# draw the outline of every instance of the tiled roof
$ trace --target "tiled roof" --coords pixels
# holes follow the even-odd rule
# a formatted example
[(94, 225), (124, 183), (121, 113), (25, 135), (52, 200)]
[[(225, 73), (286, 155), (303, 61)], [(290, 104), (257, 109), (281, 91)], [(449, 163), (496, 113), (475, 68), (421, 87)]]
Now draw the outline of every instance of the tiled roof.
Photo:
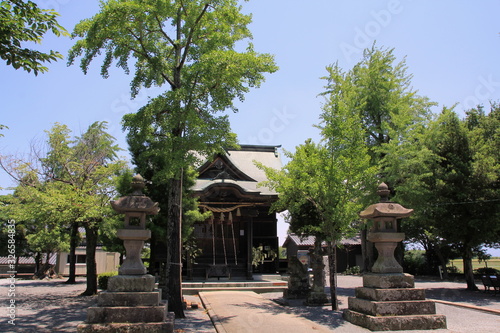
[[(19, 264), (24, 265), (35, 264), (35, 258), (33, 257), (19, 257)], [(49, 258), (49, 262), (51, 265), (55, 265), (57, 260), (57, 254), (53, 253), (52, 253)], [(4, 257), (0, 257), (0, 265), (7, 265), (9, 260), (6, 256)], [(46, 259), (46, 254), (42, 255), (42, 263), (45, 263)]]
[[(244, 174), (255, 181), (243, 180), (232, 181), (225, 179), (208, 180), (198, 179), (196, 183), (192, 188), (195, 192), (202, 191), (212, 184), (220, 182), (233, 183), (241, 187), (245, 192), (249, 193), (254, 192), (263, 195), (277, 195), (276, 191), (262, 186), (258, 186), (258, 183), (267, 180), (265, 171), (260, 169), (255, 165), (255, 161), (259, 162), (266, 166), (278, 170), (282, 168), (282, 164), (278, 149), (281, 146), (240, 145), (240, 149), (228, 149), (226, 157), (231, 163), (235, 167)], [(204, 165), (212, 160), (212, 156), (202, 164)]]
[[(285, 247), (287, 246), (289, 242), (293, 242), (299, 246), (314, 246), (315, 237), (313, 236), (300, 236), (292, 233), (288, 235), (283, 245)], [(361, 239), (359, 235), (356, 236), (351, 238), (341, 240), (340, 243), (344, 245), (360, 245), (361, 243)], [(326, 242), (322, 242), (322, 246), (326, 246)]]

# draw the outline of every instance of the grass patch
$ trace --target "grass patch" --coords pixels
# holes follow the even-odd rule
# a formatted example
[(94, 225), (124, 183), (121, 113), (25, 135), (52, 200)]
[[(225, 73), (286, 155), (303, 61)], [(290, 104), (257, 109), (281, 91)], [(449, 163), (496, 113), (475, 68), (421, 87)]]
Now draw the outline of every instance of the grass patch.
[[(493, 258), (486, 261), (481, 261), (483, 262), (479, 263), (479, 260), (475, 259), (472, 260), (474, 270), (485, 267), (493, 268), (499, 270), (500, 270), (500, 258)], [(457, 271), (463, 272), (463, 260), (461, 259), (455, 259), (450, 261), (448, 267), (455, 267), (459, 270)]]

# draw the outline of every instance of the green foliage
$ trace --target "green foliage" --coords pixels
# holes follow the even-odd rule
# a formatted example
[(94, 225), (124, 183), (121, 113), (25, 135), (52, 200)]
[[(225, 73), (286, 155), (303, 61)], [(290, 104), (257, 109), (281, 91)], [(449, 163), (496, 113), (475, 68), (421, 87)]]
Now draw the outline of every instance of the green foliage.
[[(124, 128), (128, 131), (127, 140), (138, 172), (153, 182), (154, 189), (150, 189), (152, 199), (159, 202), (162, 209), (156, 218), (153, 233), (158, 230), (158, 237), (168, 244), (167, 261), (174, 255), (176, 262), (180, 261), (178, 237), (181, 231), (179, 226), (183, 173), (202, 157), (206, 158), (236, 144), (236, 135), (231, 132), (227, 116), (217, 116), (218, 111), (237, 110), (233, 102), (237, 97), (241, 102), (250, 88), (257, 87), (264, 81), (264, 73), (271, 73), (277, 70), (272, 55), (256, 53), (249, 42), (245, 50), (240, 51), (240, 46), (252, 36), (247, 26), (251, 21), (250, 15), (243, 14), (237, 0), (191, 0), (187, 1), (155, 0), (133, 0), (129, 1), (110, 0), (101, 2), (101, 10), (94, 17), (80, 22), (74, 29), (73, 37), (81, 37), (70, 50), (68, 63), (73, 64), (76, 59), (81, 57), (80, 67), (86, 73), (91, 62), (103, 52), (104, 58), (101, 68), (101, 75), (106, 78), (109, 74), (109, 67), (114, 62), (128, 74), (130, 64), (135, 65), (131, 83), (131, 94), (134, 98), (142, 88), (167, 86), (167, 90), (153, 99), (136, 113), (125, 115), (123, 120)], [(170, 294), (174, 295), (172, 305), (177, 315), (183, 318), (181, 298), (179, 266), (171, 268), (172, 282)]]
[(442, 266), (446, 261), (446, 255), (453, 249), (458, 250), (466, 265), (464, 271), (470, 289), (475, 289), (471, 262), (474, 252), (484, 244), (495, 245), (500, 241), (500, 225), (498, 218), (499, 186), (498, 188), (500, 168), (498, 148), (500, 145), (498, 104), (493, 103), (490, 112), (487, 116), (482, 107), (467, 111), (467, 117), (462, 121), (453, 109), (445, 108), (436, 119), (410, 128), (404, 140), (395, 141), (383, 146), (387, 155), (384, 159), (385, 170), (396, 192), (395, 200), (408, 207), (414, 208), (416, 213), (403, 226), (405, 232), (409, 235), (411, 240), (420, 242), (426, 249), (435, 251), (442, 259)]
[(280, 246), (279, 249), (279, 259), (287, 259), (287, 249), (284, 247)]
[(500, 275), (500, 270), (490, 267), (483, 267), (474, 270), (474, 274), (481, 275)]
[(257, 267), (262, 264), (263, 264), (265, 260), (273, 260), (277, 258), (278, 254), (273, 250), (269, 250), (265, 251), (263, 246), (260, 246), (256, 247), (252, 247), (252, 266)]
[(354, 266), (347, 268), (344, 272), (345, 275), (359, 275), (361, 272), (361, 268), (358, 266)]
[(49, 69), (42, 64), (48, 62), (55, 61), (64, 57), (58, 52), (51, 50), (47, 53), (24, 47), (22, 43), (41, 43), (43, 38), (49, 31), (57, 36), (68, 35), (65, 29), (59, 25), (56, 19), (59, 14), (52, 10), (48, 10), (40, 9), (34, 1), (11, 0), (4, 0), (0, 2), (0, 57), (6, 61), (6, 64), (11, 66), (16, 69), (21, 68), (28, 72), (32, 71), (37, 76), (39, 72), (44, 73)]
[[(18, 183), (11, 201), (2, 210), (25, 228), (29, 248), (34, 252), (53, 252), (68, 249), (69, 231), (74, 223), (78, 223), (86, 228), (87, 253), (89, 259), (92, 263), (93, 247), (97, 242), (97, 230), (104, 226), (108, 233), (112, 233), (106, 225), (108, 221), (113, 221), (113, 213), (108, 201), (116, 195), (115, 187), (116, 183), (115, 179), (126, 167), (125, 161), (117, 159), (118, 146), (114, 144), (114, 138), (106, 132), (107, 126), (105, 122), (94, 122), (81, 136), (71, 139), (67, 126), (56, 123), (48, 133), (47, 148), (44, 152), (38, 147), (32, 147), (33, 156), (27, 160), (6, 156), (0, 158), (1, 165)], [(89, 288), (96, 273), (87, 264), (87, 280), (89, 293), (95, 293), (93, 286)]]
[[(430, 108), (434, 103), (429, 102), (427, 98), (418, 96), (411, 86), (411, 75), (407, 74), (407, 67), (404, 60), (396, 64), (396, 58), (393, 53), (394, 49), (380, 49), (373, 45), (371, 49), (366, 49), (362, 60), (348, 72), (344, 74), (339, 70), (337, 65), (329, 67), (330, 76), (326, 93), (330, 94), (337, 89), (336, 96), (340, 93), (349, 100), (351, 110), (357, 112), (362, 122), (366, 143), (370, 149), (370, 153), (374, 159), (373, 163), (378, 163), (378, 159), (385, 155), (378, 150), (382, 145), (401, 138), (414, 125), (427, 119), (430, 112)], [(338, 87), (351, 87), (347, 92), (338, 90)]]
[(118, 275), (118, 272), (116, 271), (112, 271), (114, 272), (107, 272), (99, 274), (97, 280), (98, 278), (98, 288), (102, 290), (107, 290), (109, 278), (114, 276)]
[(235, 0), (213, 1), (150, 1), (106, 1), (101, 4), (101, 11), (92, 18), (80, 22), (75, 28), (73, 35), (81, 38), (70, 51), (69, 60), (71, 65), (80, 55), (82, 71), (87, 72), (90, 62), (103, 51), (106, 55), (100, 72), (104, 77), (108, 77), (108, 69), (114, 60), (128, 74), (130, 63), (135, 62), (135, 70), (131, 85), (133, 97), (143, 87), (168, 85), (169, 90), (152, 100), (136, 114), (124, 116), (124, 126), (129, 132), (128, 138), (135, 164), (141, 168), (147, 164), (155, 166), (152, 182), (158, 184), (174, 177), (179, 178), (178, 170), (194, 163), (199, 155), (208, 156), (234, 144), (235, 136), (231, 132), (227, 117), (214, 115), (217, 112), (235, 108), (233, 102), (235, 98), (242, 100), (251, 87), (258, 87), (264, 79), (264, 73), (277, 70), (271, 55), (255, 53), (250, 43), (247, 49), (241, 52), (235, 50), (235, 44), (252, 37), (247, 27), (251, 20), (250, 16), (241, 13)]
[(421, 250), (409, 250), (404, 252), (403, 264), (404, 272), (414, 275), (420, 275), (432, 273), (428, 269), (427, 262), (425, 254), (425, 251)]

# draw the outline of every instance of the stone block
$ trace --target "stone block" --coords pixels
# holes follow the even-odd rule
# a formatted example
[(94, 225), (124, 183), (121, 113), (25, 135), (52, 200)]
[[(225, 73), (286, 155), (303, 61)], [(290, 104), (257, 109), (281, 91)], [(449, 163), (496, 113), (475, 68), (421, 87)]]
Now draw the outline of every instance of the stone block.
[(150, 292), (114, 292), (104, 291), (99, 294), (97, 298), (97, 304), (99, 307), (130, 306), (157, 306), (161, 303), (160, 292), (156, 291)]
[(386, 331), (409, 330), (420, 330), (443, 329), (447, 329), (446, 320), (446, 316), (434, 314), (428, 315), (404, 316), (373, 316), (361, 313), (351, 310), (345, 310), (343, 314), (345, 319), (356, 325), (364, 327), (373, 331)]
[(109, 278), (108, 283), (108, 291), (113, 292), (152, 292), (155, 288), (155, 278), (151, 275), (147, 274), (145, 275), (120, 275), (114, 276)]
[(162, 306), (151, 306), (145, 307), (141, 306), (133, 307), (90, 307), (87, 311), (87, 323), (138, 323), (142, 322), (145, 323), (162, 322), (166, 320), (167, 309), (163, 304)]
[(164, 322), (150, 323), (96, 323), (92, 324), (86, 323), (79, 324), (77, 327), (77, 332), (80, 333), (172, 333), (174, 330), (174, 320), (175, 316), (173, 313), (169, 313), (166, 320)]
[(325, 292), (310, 292), (306, 299), (306, 304), (309, 305), (322, 305), (326, 303), (328, 303), (328, 298)]
[(363, 275), (363, 286), (367, 288), (389, 289), (390, 288), (414, 288), (414, 276), (406, 273), (391, 273), (381, 274), (371, 273), (367, 273)]
[(348, 308), (354, 311), (374, 316), (397, 316), (420, 315), (436, 314), (435, 303), (432, 301), (423, 300), (411, 301), (382, 301), (384, 302), (372, 301), (358, 298), (348, 297)]
[(415, 300), (425, 300), (425, 289), (419, 288), (403, 288), (381, 289), (373, 288), (357, 287), (355, 290), (356, 297), (369, 300), (378, 301), (392, 301)]

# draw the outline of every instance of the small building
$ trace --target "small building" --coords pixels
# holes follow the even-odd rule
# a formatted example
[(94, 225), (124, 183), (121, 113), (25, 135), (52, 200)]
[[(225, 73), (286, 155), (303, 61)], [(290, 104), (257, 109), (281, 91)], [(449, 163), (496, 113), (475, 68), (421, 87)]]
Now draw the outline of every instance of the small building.
[[(337, 247), (337, 253), (336, 257), (337, 263), (337, 272), (344, 272), (348, 267), (358, 266), (362, 267), (362, 261), (361, 239), (359, 235), (351, 238), (340, 240), (341, 245)], [(302, 263), (307, 265), (309, 262), (309, 252), (314, 246), (315, 236), (300, 236), (292, 233), (288, 235), (283, 245), (287, 252), (287, 257), (296, 256)], [(327, 246), (326, 242), (322, 242), (322, 247), (326, 256), (327, 251), (326, 250)]]
[[(36, 262), (35, 257), (22, 256), (16, 258), (17, 264), (15, 271), (17, 276), (23, 275), (25, 276), (34, 274), (36, 271)], [(10, 259), (6, 256), (2, 256), (0, 259), (0, 277), (6, 276), (10, 276), (9, 271), (14, 271), (11, 269), (12, 259)], [(57, 261), (57, 253), (52, 253), (49, 257), (49, 265), (55, 265)], [(44, 263), (48, 260), (46, 260), (47, 255), (42, 253), (41, 258), (41, 262)]]
[[(281, 170), (282, 164), (278, 150), (279, 146), (247, 145), (240, 145), (240, 149), (229, 149), (223, 154), (218, 154), (205, 160), (198, 169), (199, 176), (192, 190), (199, 201), (199, 210), (204, 211), (211, 211), (213, 217), (205, 221), (199, 222), (194, 225), (194, 232), (198, 247), (202, 250), (201, 255), (196, 258), (194, 264), (187, 263), (187, 277), (207, 277), (207, 271), (217, 266), (229, 269), (232, 277), (245, 277), (251, 279), (254, 270), (264, 273), (276, 273), (278, 269), (278, 258), (279, 248), (277, 232), (277, 214), (269, 212), (271, 204), (278, 199), (278, 194), (273, 190), (259, 185), (260, 182), (267, 180), (265, 172), (256, 166), (254, 162), (259, 162), (268, 167)], [(257, 256), (264, 258), (263, 263), (255, 264), (252, 259)]]
[[(110, 252), (104, 251), (101, 247), (97, 247), (95, 254), (95, 257), (97, 274), (108, 272), (117, 271), (120, 264), (120, 254), (116, 252)], [(69, 252), (59, 252), (57, 255), (57, 260), (55, 264), (55, 271), (62, 276), (69, 276), (69, 269), (70, 265), (69, 260)], [(75, 267), (77, 276), (86, 276), (86, 247), (81, 246), (76, 249), (76, 262)]]
[[(116, 252), (109, 252), (104, 250), (99, 244), (96, 249), (95, 256), (97, 274), (114, 271), (117, 271), (120, 264), (120, 254)], [(76, 263), (75, 267), (77, 276), (84, 276), (87, 274), (86, 263), (86, 256), (85, 228), (79, 226), (79, 232), (83, 238), (79, 246), (75, 249), (76, 255)], [(69, 252), (58, 252), (56, 253), (51, 253), (49, 257), (49, 264), (53, 266), (56, 273), (62, 276), (69, 276)], [(35, 257), (19, 257), (17, 268), (17, 273), (23, 275), (34, 274), (36, 271)], [(0, 275), (6, 275), (9, 270), (8, 259), (7, 257), (0, 257)], [(41, 262), (46, 263), (46, 254), (42, 254)]]

